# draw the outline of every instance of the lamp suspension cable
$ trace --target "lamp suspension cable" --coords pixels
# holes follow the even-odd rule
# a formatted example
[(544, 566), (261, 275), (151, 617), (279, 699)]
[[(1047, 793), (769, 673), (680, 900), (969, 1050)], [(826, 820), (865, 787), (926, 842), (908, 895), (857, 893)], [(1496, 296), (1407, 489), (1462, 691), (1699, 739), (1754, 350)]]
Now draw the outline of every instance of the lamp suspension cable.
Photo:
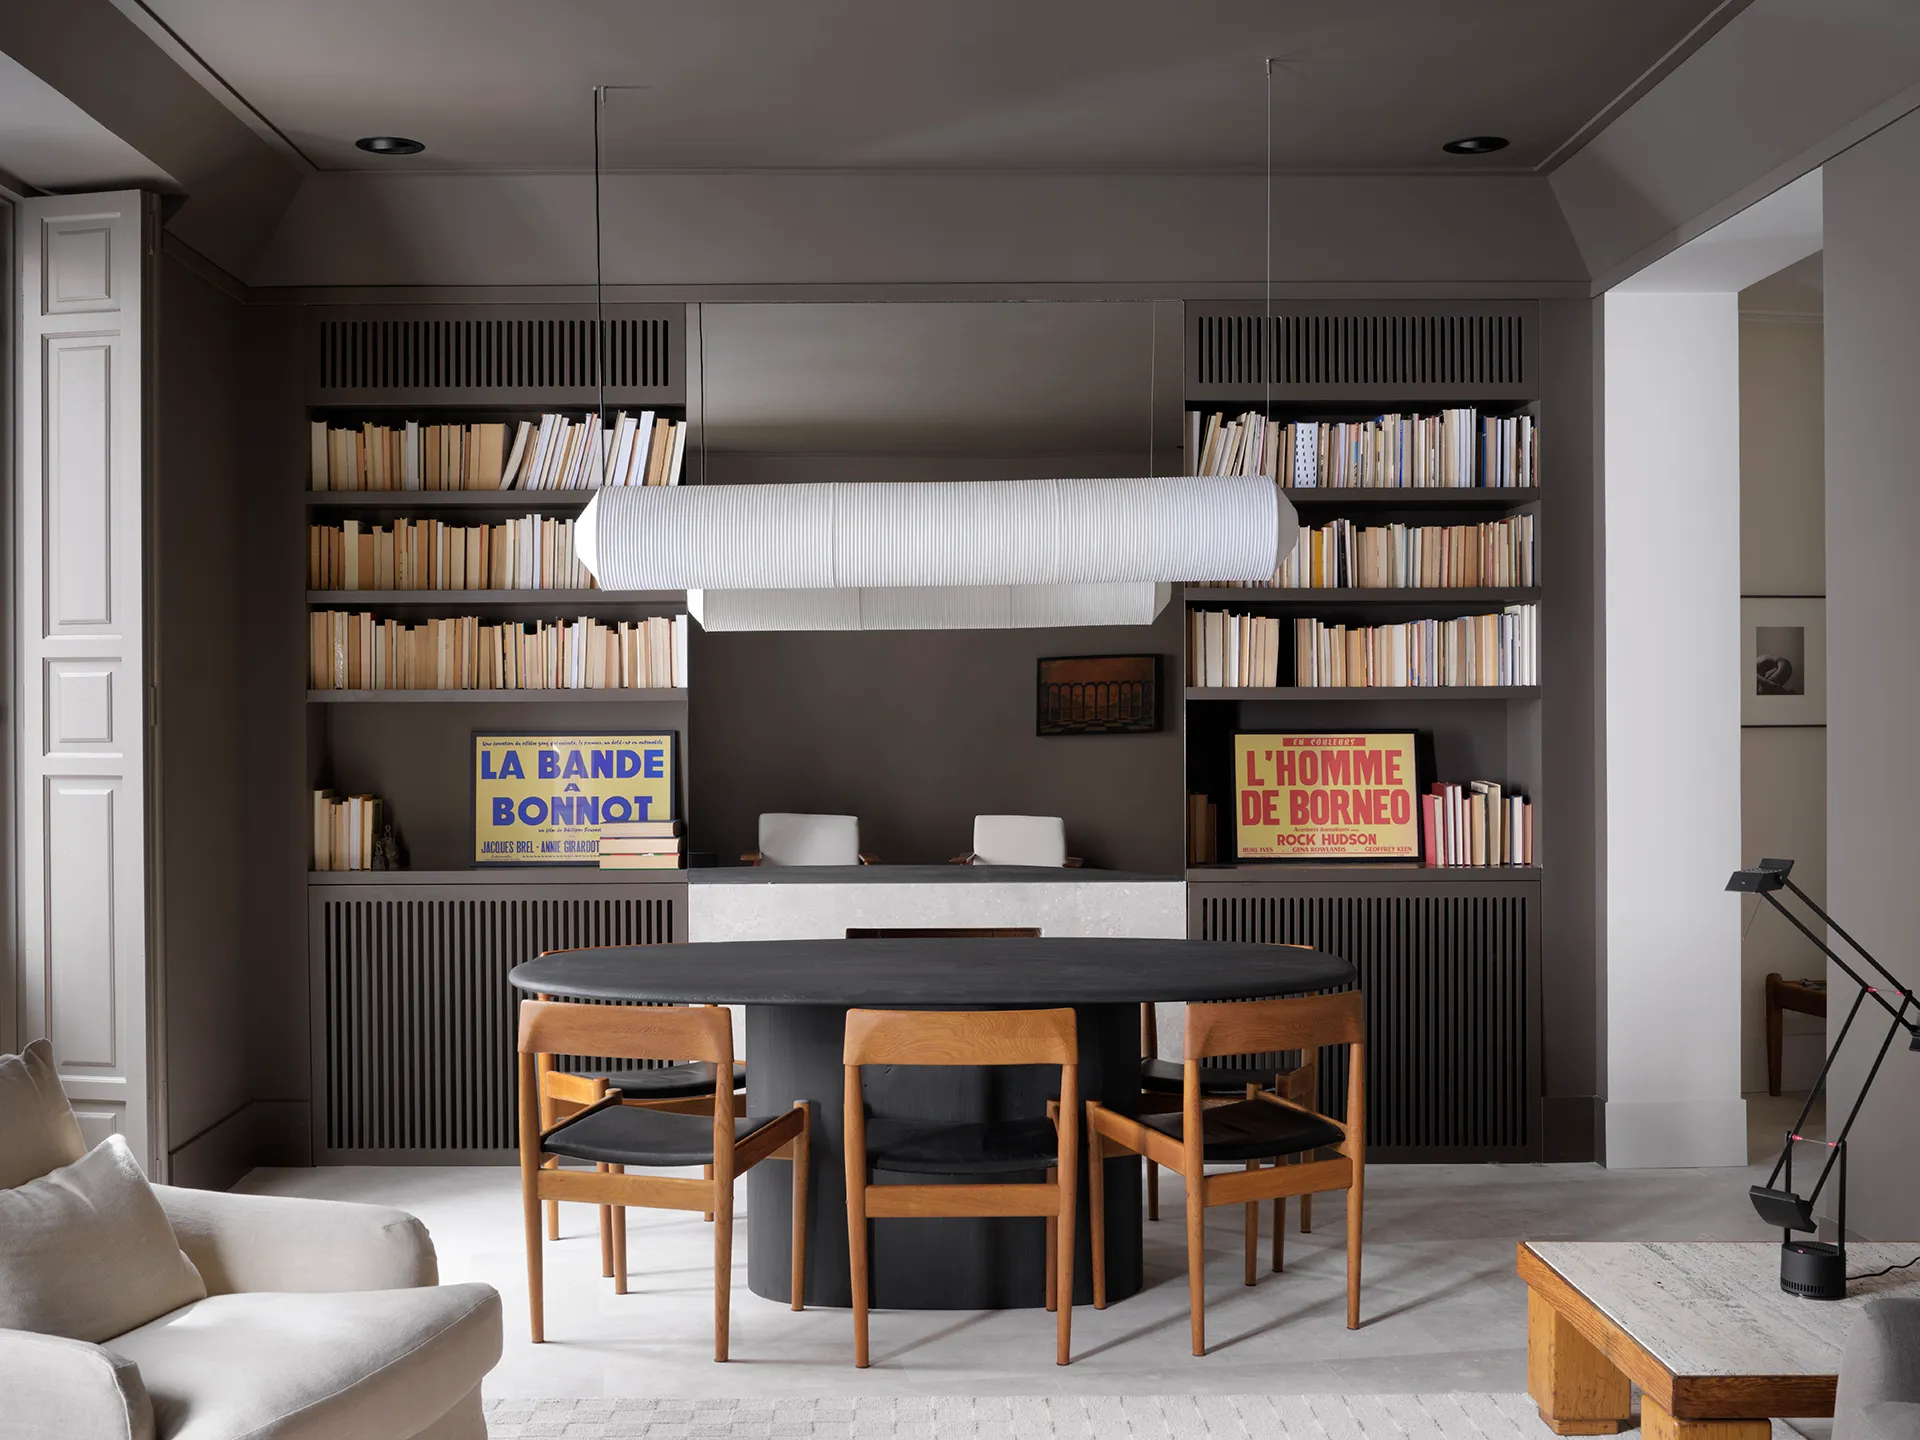
[[(1274, 56), (1265, 59), (1265, 146), (1263, 263), (1264, 269), (1264, 300), (1262, 336), (1263, 421), (1271, 422), (1271, 392), (1275, 350), (1272, 287), (1273, 221), (1273, 76)], [(1276, 484), (1281, 480), (1276, 456), (1275, 467)]]

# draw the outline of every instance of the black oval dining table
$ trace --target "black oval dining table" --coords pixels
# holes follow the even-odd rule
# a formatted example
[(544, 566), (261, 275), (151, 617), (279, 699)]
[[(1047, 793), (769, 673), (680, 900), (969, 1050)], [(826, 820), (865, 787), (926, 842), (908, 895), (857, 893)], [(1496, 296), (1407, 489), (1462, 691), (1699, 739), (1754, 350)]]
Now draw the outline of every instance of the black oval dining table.
[[(1139, 1006), (1144, 1002), (1239, 1000), (1327, 991), (1355, 983), (1353, 967), (1336, 957), (1304, 948), (1180, 940), (1017, 937), (905, 937), (702, 943), (579, 949), (544, 955), (515, 967), (509, 979), (522, 992), (591, 1001), (743, 1005), (749, 1115), (776, 1115), (802, 1099), (812, 1103), (812, 1162), (809, 1167), (806, 1302), (826, 1306), (851, 1305), (842, 1143), (844, 1018), (850, 1008), (983, 1010), (1072, 1007), (1078, 1020), (1081, 1094), (1121, 1113), (1134, 1114), (1140, 1090)], [(1044, 1304), (1043, 1226), (1034, 1220), (941, 1218), (886, 1221), (872, 1225), (871, 1302), (881, 1308), (1009, 1308)], [(1036, 1117), (1058, 1090), (1057, 1068), (869, 1067), (864, 1074), (866, 1104), (874, 1116), (965, 1122)], [(790, 1270), (790, 1167), (765, 1163), (748, 1172), (748, 1284), (755, 1294), (785, 1300)], [(1141, 1190), (1137, 1157), (1109, 1160), (1106, 1211), (1109, 1297), (1132, 1295), (1141, 1286)], [(1076, 1234), (1076, 1303), (1091, 1301), (1085, 1184)]]

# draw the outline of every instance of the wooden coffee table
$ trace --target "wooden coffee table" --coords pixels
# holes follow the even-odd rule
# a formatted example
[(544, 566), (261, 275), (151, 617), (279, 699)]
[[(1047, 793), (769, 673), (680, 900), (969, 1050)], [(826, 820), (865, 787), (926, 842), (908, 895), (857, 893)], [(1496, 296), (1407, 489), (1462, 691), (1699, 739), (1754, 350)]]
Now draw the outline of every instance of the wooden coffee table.
[[(1850, 1326), (1870, 1297), (1920, 1292), (1920, 1266), (1852, 1284), (1844, 1301), (1801, 1300), (1778, 1289), (1778, 1243), (1627, 1243), (1521, 1242), (1517, 1267), (1528, 1288), (1528, 1388), (1547, 1426), (1561, 1435), (1612, 1434), (1630, 1425), (1630, 1383), (1642, 1389), (1641, 1430), (1646, 1440), (1768, 1440), (1770, 1419), (1832, 1416), (1840, 1353)], [(1861, 1244), (1848, 1246), (1849, 1274), (1913, 1260), (1920, 1244)]]

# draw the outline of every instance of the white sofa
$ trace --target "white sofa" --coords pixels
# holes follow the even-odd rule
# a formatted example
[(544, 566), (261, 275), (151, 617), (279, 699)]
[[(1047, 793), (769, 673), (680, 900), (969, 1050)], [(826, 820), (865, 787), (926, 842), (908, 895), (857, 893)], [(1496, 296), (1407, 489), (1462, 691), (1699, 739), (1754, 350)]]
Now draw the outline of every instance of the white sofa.
[[(434, 1248), (423, 1224), (404, 1212), (377, 1206), (155, 1187), (154, 1191), (182, 1250), (202, 1278), (208, 1295), (98, 1344), (16, 1329), (0, 1329), (0, 1440), (395, 1440), (481, 1440), (486, 1434), (479, 1383), (501, 1356), (501, 1311), (497, 1292), (481, 1284), (438, 1285)], [(17, 1113), (0, 1116), (0, 1145), (19, 1134), (20, 1085), (0, 1099)], [(65, 1151), (79, 1142), (69, 1117), (54, 1117), (60, 1146)]]

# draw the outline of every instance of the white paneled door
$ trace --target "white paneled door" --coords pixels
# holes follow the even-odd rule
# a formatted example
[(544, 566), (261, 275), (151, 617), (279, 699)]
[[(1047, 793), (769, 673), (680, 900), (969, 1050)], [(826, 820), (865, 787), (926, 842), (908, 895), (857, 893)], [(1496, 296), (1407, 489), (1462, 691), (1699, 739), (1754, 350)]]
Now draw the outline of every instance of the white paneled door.
[(151, 977), (145, 808), (148, 732), (143, 563), (147, 280), (152, 221), (146, 196), (132, 191), (25, 200), (17, 208), (19, 357), (16, 655), (19, 679), (17, 741), (21, 1039), (51, 1037), (64, 1084), (90, 1142), (120, 1132), (151, 1170), (164, 1147), (153, 1084), (155, 986)]

